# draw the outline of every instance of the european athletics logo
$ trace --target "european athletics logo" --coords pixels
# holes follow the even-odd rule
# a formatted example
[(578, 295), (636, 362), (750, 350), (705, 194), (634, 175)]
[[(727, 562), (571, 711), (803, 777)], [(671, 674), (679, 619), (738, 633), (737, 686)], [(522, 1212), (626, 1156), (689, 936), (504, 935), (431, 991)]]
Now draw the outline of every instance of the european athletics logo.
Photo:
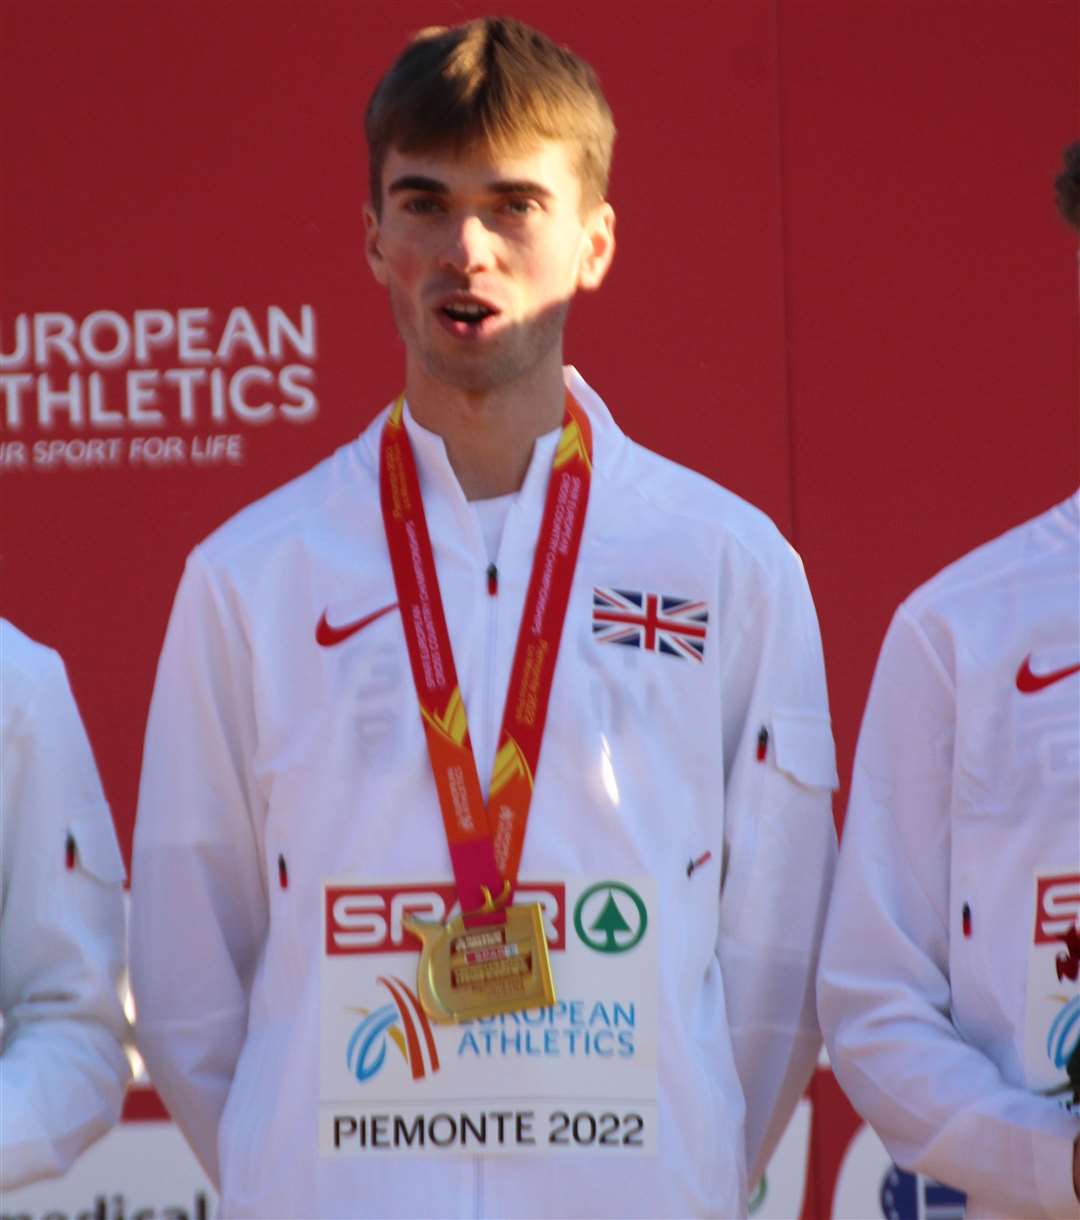
[(1056, 1069), (1066, 1069), (1070, 1059), (1080, 1046), (1080, 996), (1074, 996), (1062, 1009), (1052, 1023), (1047, 1036), (1046, 1048), (1048, 1057)]
[(431, 1026), (413, 990), (400, 978), (379, 977), (376, 981), (389, 992), (393, 1001), (373, 1010), (357, 1009), (365, 1017), (356, 1027), (349, 1039), (346, 1051), (346, 1062), (350, 1072), (360, 1083), (369, 1080), (381, 1070), (386, 1059), (388, 1039), (392, 1041), (408, 1066), (414, 1081), (439, 1071), (439, 1059)]

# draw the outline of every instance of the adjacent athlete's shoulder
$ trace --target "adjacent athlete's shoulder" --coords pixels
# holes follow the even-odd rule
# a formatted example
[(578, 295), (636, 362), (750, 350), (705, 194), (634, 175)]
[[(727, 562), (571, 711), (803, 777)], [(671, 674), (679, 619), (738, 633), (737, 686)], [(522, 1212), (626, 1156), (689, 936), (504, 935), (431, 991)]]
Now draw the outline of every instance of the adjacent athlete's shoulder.
[(954, 604), (963, 604), (972, 598), (984, 599), (992, 588), (998, 585), (1011, 585), (1038, 572), (1077, 562), (1080, 536), (1080, 497), (1079, 493), (973, 549), (948, 565), (913, 592), (904, 603), (906, 610), (916, 617), (946, 611)]
[(66, 682), (66, 672), (61, 658), (55, 650), (34, 640), (5, 619), (0, 618), (0, 710), (5, 725), (10, 724), (43, 686), (56, 682)]

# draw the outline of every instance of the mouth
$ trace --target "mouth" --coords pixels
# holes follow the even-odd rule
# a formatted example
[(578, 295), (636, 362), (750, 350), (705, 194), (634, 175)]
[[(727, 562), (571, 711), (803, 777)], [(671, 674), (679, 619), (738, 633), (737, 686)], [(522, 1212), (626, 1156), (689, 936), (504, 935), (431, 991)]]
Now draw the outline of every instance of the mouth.
[(473, 339), (483, 336), (493, 329), (500, 314), (498, 308), (481, 298), (464, 295), (455, 295), (440, 302), (435, 308), (435, 312), (444, 329), (458, 338)]

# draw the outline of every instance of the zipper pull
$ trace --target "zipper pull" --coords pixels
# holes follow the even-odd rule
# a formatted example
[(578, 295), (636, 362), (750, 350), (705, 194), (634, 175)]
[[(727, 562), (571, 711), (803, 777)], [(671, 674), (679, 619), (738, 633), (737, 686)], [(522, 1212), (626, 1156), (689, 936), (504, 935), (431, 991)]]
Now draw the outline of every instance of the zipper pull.
[(711, 858), (711, 850), (708, 850), (697, 858), (689, 861), (686, 868), (686, 875), (689, 879), (695, 870), (707, 863)]
[(756, 756), (757, 762), (764, 762), (766, 758), (769, 738), (769, 734), (767, 728), (763, 725), (759, 732), (757, 740)]
[(498, 574), (496, 565), (492, 562), (487, 569), (487, 589), (490, 596), (496, 596), (498, 589)]

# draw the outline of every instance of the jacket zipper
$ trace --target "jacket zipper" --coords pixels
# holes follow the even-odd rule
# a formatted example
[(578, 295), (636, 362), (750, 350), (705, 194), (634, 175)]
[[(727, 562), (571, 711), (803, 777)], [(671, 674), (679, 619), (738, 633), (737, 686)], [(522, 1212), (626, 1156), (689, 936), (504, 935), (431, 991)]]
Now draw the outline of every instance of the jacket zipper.
[(481, 1220), (482, 1214), (482, 1158), (478, 1156), (474, 1156), (474, 1220)]
[[(495, 563), (491, 562), (486, 571), (486, 587), (488, 595), (487, 651), (485, 667), (485, 710), (488, 723), (484, 729), (490, 728), (492, 734), (496, 736), (495, 746), (499, 745), (496, 738), (500, 727), (499, 719), (502, 709), (498, 704), (494, 687), (497, 628), (498, 571)], [(490, 780), (490, 773), (480, 778), (483, 785)], [(487, 731), (484, 736), (490, 741)]]

